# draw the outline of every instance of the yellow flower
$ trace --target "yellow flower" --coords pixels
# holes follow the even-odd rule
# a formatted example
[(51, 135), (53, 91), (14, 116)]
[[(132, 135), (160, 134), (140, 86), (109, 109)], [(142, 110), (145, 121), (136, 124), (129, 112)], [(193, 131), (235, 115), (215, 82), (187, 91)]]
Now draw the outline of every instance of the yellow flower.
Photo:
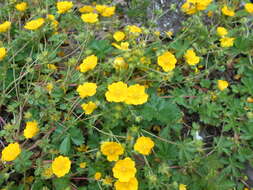
[(151, 64), (151, 59), (145, 56), (144, 56), (140, 58), (140, 62), (143, 64), (146, 64), (147, 65)]
[(125, 36), (124, 32), (118, 31), (113, 34), (113, 38), (118, 42), (124, 40)]
[(1, 160), (4, 161), (12, 161), (16, 159), (21, 152), (21, 149), (19, 144), (17, 143), (10, 143), (9, 145), (2, 150), (2, 155)]
[(124, 153), (124, 149), (121, 144), (114, 142), (103, 142), (100, 147), (100, 149), (103, 155), (107, 156), (107, 160), (111, 162), (112, 161), (116, 161), (120, 158), (118, 157)]
[(180, 184), (179, 186), (179, 190), (187, 190), (187, 186), (183, 184)]
[(90, 56), (89, 56), (84, 59), (83, 60), (82, 64), (80, 66), (80, 71), (82, 72), (86, 72), (90, 70), (92, 70), (96, 67), (98, 59), (97, 56), (93, 55), (92, 55)]
[(221, 47), (229, 47), (233, 46), (235, 38), (224, 37), (220, 39), (220, 43)]
[(145, 93), (145, 87), (138, 84), (134, 84), (136, 85), (133, 85), (129, 87), (128, 87), (127, 91), (127, 95), (125, 101), (126, 104), (138, 105), (145, 104), (143, 103), (147, 102), (148, 98), (148, 94)]
[(11, 22), (7, 21), (3, 22), (5, 23), (0, 24), (0, 32), (6, 32), (8, 29), (9, 31), (9, 29), (11, 26)]
[(218, 88), (222, 91), (226, 89), (229, 85), (229, 83), (227, 81), (223, 80), (218, 80)]
[(70, 10), (73, 6), (73, 3), (69, 1), (64, 1), (60, 2), (57, 2), (57, 6), (56, 4), (57, 8), (57, 11), (58, 9), (57, 13), (61, 14), (65, 13)]
[(6, 55), (6, 48), (2, 47), (0, 49), (0, 61), (3, 60)]
[(165, 32), (168, 37), (171, 38), (172, 38), (173, 34), (173, 32), (172, 31), (169, 31)]
[(47, 68), (53, 70), (57, 70), (57, 67), (53, 64), (47, 64)]
[(128, 65), (123, 58), (124, 57), (119, 57), (115, 58), (115, 59), (113, 63), (113, 67), (116, 69), (127, 69), (128, 67)]
[(90, 101), (88, 103), (84, 104), (81, 105), (81, 106), (85, 113), (87, 115), (91, 114), (97, 107), (97, 106), (94, 102)]
[(54, 21), (55, 20), (55, 16), (51, 14), (48, 14), (47, 16), (47, 20), (48, 18), (50, 21)]
[(223, 14), (227, 16), (230, 16), (231, 17), (235, 15), (235, 12), (231, 9), (226, 6), (222, 6), (224, 7), (221, 9)]
[(29, 177), (24, 177), (23, 181), (26, 183), (31, 184), (34, 180), (34, 176), (27, 176)]
[(115, 13), (115, 11), (116, 7), (114, 6), (112, 7), (107, 7), (102, 11), (101, 15), (105, 17), (110, 17), (114, 15)]
[(172, 71), (175, 67), (175, 63), (176, 65), (177, 60), (173, 54), (170, 52), (168, 51), (162, 54), (162, 55), (158, 57), (157, 61), (159, 66), (161, 66), (165, 72)]
[(103, 178), (103, 184), (106, 185), (112, 185), (113, 179), (111, 178), (112, 177), (106, 176), (104, 180)]
[(96, 5), (95, 9), (100, 13), (101, 13), (108, 7), (105, 5), (98, 5), (100, 4)]
[(52, 167), (51, 167), (44, 169), (44, 170), (42, 174), (43, 177), (47, 179), (51, 178), (53, 174), (53, 172)]
[(138, 190), (138, 182), (136, 178), (135, 177), (131, 178), (128, 182), (120, 182), (119, 180), (115, 182), (114, 186), (116, 190)]
[(96, 172), (94, 176), (95, 181), (96, 180), (100, 180), (102, 176), (103, 175), (99, 172)]
[(53, 88), (53, 83), (49, 82), (51, 83), (47, 83), (46, 88), (46, 89), (50, 94)]
[(79, 12), (84, 13), (90, 13), (94, 11), (94, 8), (93, 7), (88, 5), (84, 5), (83, 7), (79, 8)]
[(227, 28), (221, 27), (217, 27), (217, 31), (216, 29), (218, 35), (222, 37), (227, 35), (228, 33), (226, 29)]
[(203, 11), (203, 10), (207, 9), (207, 8), (212, 1), (213, 0), (187, 0), (182, 6), (181, 8), (184, 13), (185, 11), (185, 13), (190, 15), (195, 13), (199, 11)]
[(78, 92), (80, 97), (83, 98), (90, 96), (93, 96), (96, 92), (97, 87), (96, 83), (92, 83), (86, 82), (87, 83), (83, 83), (83, 84), (78, 86), (77, 91)]
[(187, 50), (187, 51), (184, 56), (184, 57), (186, 61), (189, 65), (193, 66), (199, 63), (200, 59), (200, 57), (196, 56), (196, 54), (193, 49), (191, 49)]
[(87, 164), (85, 163), (87, 162), (83, 162), (79, 164), (79, 167), (83, 169), (84, 168), (85, 168)]
[(121, 42), (121, 44), (119, 45), (115, 43), (112, 43), (112, 45), (118, 49), (123, 50), (128, 50), (129, 48), (129, 43), (127, 42)]
[(151, 138), (142, 136), (143, 137), (139, 137), (134, 145), (134, 150), (140, 153), (141, 154), (145, 155), (149, 155), (151, 152), (151, 151), (155, 144), (154, 143)]
[(196, 5), (195, 7), (192, 3), (188, 2), (185, 2), (181, 7), (182, 11), (187, 14), (192, 15), (190, 14), (194, 14), (198, 11), (196, 7)]
[(47, 19), (51, 21), (51, 23), (55, 30), (56, 28), (57, 30), (57, 26), (58, 28), (59, 23), (56, 19), (55, 21), (55, 16), (51, 14), (48, 14), (47, 17)]
[(106, 98), (107, 101), (112, 102), (124, 102), (126, 98), (127, 92), (127, 84), (126, 84), (123, 82), (120, 81), (118, 82), (113, 83), (108, 86), (108, 90), (105, 94)]
[(248, 103), (253, 103), (253, 98), (252, 97), (248, 97), (247, 100)]
[(28, 4), (26, 2), (22, 2), (17, 4), (16, 5), (15, 7), (18, 11), (23, 12), (28, 8)]
[(213, 16), (213, 11), (208, 11), (207, 16), (209, 17)]
[(52, 163), (52, 170), (54, 174), (58, 177), (62, 177), (68, 173), (69, 173), (71, 166), (71, 162), (68, 157), (61, 156), (57, 156), (59, 157), (56, 157)]
[(246, 3), (244, 6), (245, 10), (249, 13), (253, 13), (253, 3)]
[(30, 30), (36, 30), (42, 26), (45, 22), (46, 21), (42, 18), (38, 18), (38, 19), (33, 20), (26, 23), (24, 27), (25, 29)]
[(28, 122), (27, 121), (26, 126), (24, 130), (24, 135), (26, 139), (32, 138), (33, 137), (39, 132), (38, 123), (35, 121), (30, 121), (32, 122)]
[(134, 178), (136, 173), (135, 162), (130, 158), (128, 157), (122, 160), (117, 161), (114, 166), (112, 170), (113, 170), (113, 176), (119, 180), (121, 182), (128, 182), (132, 179), (130, 178)]
[(89, 147), (83, 144), (84, 145), (81, 145), (75, 149), (77, 149), (77, 151), (82, 152), (87, 152)]
[(197, 0), (197, 2), (196, 6), (198, 11), (202, 11), (206, 9), (207, 9), (207, 8), (209, 5), (213, 0)]
[(161, 31), (155, 31), (154, 34), (159, 37), (161, 33), (159, 32)]
[(98, 22), (98, 14), (94, 13), (85, 13), (87, 14), (83, 14), (82, 13), (81, 18), (83, 21), (83, 22), (90, 23), (94, 23)]
[(127, 29), (132, 33), (141, 33), (142, 31), (143, 30), (139, 27), (135, 25), (130, 25), (126, 27), (128, 28)]

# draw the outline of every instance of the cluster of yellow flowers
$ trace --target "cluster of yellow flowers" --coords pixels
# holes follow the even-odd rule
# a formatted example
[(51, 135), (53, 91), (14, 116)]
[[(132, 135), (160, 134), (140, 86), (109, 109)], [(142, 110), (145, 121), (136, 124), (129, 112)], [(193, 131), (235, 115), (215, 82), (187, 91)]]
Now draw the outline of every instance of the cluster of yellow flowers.
[[(119, 160), (119, 156), (124, 154), (124, 149), (122, 145), (116, 142), (103, 142), (101, 145), (100, 149), (102, 153), (102, 154), (106, 156), (108, 161), (113, 162), (111, 161), (116, 161), (116, 162), (112, 170), (113, 171), (113, 175), (117, 180), (114, 185), (116, 190), (126, 190), (124, 189), (133, 190), (137, 190), (138, 188), (138, 182), (135, 176), (135, 175), (137, 171), (135, 165), (135, 163), (131, 158), (127, 157), (125, 159)], [(144, 155), (148, 155), (152, 152), (151, 151), (155, 144), (154, 143), (151, 138), (142, 136), (143, 137), (139, 137), (134, 145), (134, 150)]]
[(206, 9), (207, 9), (207, 8), (212, 1), (213, 0), (187, 0), (182, 6), (182, 11), (189, 15), (197, 13), (198, 11), (202, 11)]
[[(145, 87), (141, 85), (137, 84), (129, 86), (125, 83), (121, 81), (110, 84), (108, 87), (108, 91), (105, 94), (107, 101), (112, 102), (123, 102), (127, 104), (136, 105), (140, 105), (145, 103), (148, 99), (148, 95), (145, 91)], [(96, 83), (94, 83), (86, 82), (78, 86), (77, 91), (78, 92), (80, 97), (84, 98), (95, 95), (97, 87)], [(93, 102), (91, 101), (86, 104), (81, 105), (86, 114), (91, 114), (97, 107), (97, 105)]]
[[(181, 8), (184, 13), (191, 15), (196, 13), (200, 11), (206, 10), (209, 5), (214, 1), (212, 0), (186, 0), (186, 1), (182, 6)], [(226, 16), (232, 17), (236, 14), (235, 13), (233, 9), (234, 8), (229, 7), (226, 5), (224, 5), (221, 9), (222, 14)], [(249, 13), (252, 14), (253, 12), (253, 3), (246, 3), (244, 6), (245, 10)]]
[(99, 18), (99, 14), (104, 17), (110, 17), (114, 15), (116, 7), (114, 6), (110, 6), (97, 4), (95, 7), (88, 5), (86, 5), (80, 8), (79, 11), (82, 13), (81, 18), (84, 22), (89, 23), (95, 23), (99, 21), (98, 16)]
[(56, 20), (54, 15), (50, 14), (49, 15), (48, 13), (47, 18), (51, 23), (54, 29), (57, 30), (58, 28), (59, 22)]
[[(129, 43), (127, 42), (123, 42), (121, 41), (126, 39), (126, 34), (124, 32), (120, 31), (116, 31), (113, 35), (113, 37), (116, 41), (117, 42), (121, 42), (120, 44), (114, 43), (111, 44), (118, 49), (123, 50), (128, 50), (129, 48)], [(129, 33), (131, 37), (137, 37), (142, 33), (142, 29), (139, 27), (135, 25), (129, 25), (125, 27), (125, 30)]]
[[(7, 21), (6, 21), (1, 24), (0, 25), (0, 33), (2, 33), (6, 32), (10, 29), (11, 25), (11, 22)], [(2, 47), (0, 47), (0, 61), (1, 61), (5, 58), (6, 54), (7, 53), (6, 48)]]
[(108, 90), (105, 95), (108, 102), (123, 102), (127, 104), (138, 105), (140, 105), (148, 101), (148, 94), (145, 93), (145, 87), (141, 85), (138, 84), (132, 85), (128, 87), (127, 84), (121, 81), (110, 84), (108, 87)]
[(233, 46), (235, 38), (233, 38), (227, 37), (228, 33), (229, 32), (225, 29), (227, 28), (221, 27), (217, 27), (217, 31), (216, 29), (218, 35), (221, 37), (220, 42), (221, 47), (229, 47)]

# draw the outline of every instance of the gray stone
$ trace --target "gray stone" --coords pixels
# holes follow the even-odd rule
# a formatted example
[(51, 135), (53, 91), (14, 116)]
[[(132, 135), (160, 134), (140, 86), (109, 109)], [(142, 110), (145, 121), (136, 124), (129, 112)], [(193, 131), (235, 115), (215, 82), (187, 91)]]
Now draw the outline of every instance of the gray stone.
[[(163, 31), (171, 31), (175, 32), (179, 31), (181, 27), (181, 23), (187, 18), (181, 10), (181, 7), (184, 2), (185, 1), (171, 0), (152, 0), (150, 7), (148, 9), (148, 14), (149, 18), (153, 20), (157, 25), (157, 29), (162, 32)], [(161, 11), (161, 15), (156, 15), (155, 13)]]

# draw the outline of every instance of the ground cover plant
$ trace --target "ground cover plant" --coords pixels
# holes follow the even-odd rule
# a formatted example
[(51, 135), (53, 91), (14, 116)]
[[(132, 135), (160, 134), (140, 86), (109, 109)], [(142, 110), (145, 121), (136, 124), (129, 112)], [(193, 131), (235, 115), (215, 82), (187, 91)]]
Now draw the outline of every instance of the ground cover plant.
[[(36, 0), (2, 0), (0, 4), (0, 115), (0, 184), (1, 190), (51, 189), (64, 190), (102, 190), (138, 190), (249, 190), (253, 182), (252, 170), (253, 162), (253, 38), (253, 3), (247, 0), (185, 0), (180, 9), (185, 15), (181, 30), (174, 34), (173, 29), (166, 31), (158, 31), (154, 20), (165, 13), (161, 10), (156, 10), (153, 18), (148, 19), (146, 11), (150, 2), (137, 0), (93, 1), (84, 0), (76, 1)], [(175, 10), (177, 5), (171, 4), (171, 11)]]

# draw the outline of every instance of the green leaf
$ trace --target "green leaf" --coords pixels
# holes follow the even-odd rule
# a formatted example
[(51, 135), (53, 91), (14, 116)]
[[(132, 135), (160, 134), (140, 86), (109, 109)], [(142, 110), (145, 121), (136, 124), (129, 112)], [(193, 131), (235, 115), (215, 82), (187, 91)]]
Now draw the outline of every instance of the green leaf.
[(109, 41), (107, 40), (94, 40), (91, 42), (89, 47), (95, 51), (95, 53), (98, 57), (103, 58), (108, 54), (113, 51), (113, 49)]
[(32, 188), (33, 189), (38, 189), (39, 190), (43, 188), (43, 184), (42, 180), (37, 180), (33, 183)]
[(29, 151), (23, 150), (16, 160), (14, 161), (15, 165), (14, 168), (15, 166), (15, 170), (21, 173), (25, 172), (26, 170), (30, 169), (30, 168), (32, 164), (32, 160), (31, 162), (30, 158), (32, 155), (34, 153)]
[(251, 50), (253, 46), (252, 44), (253, 40), (251, 38), (247, 37), (237, 37), (235, 41), (235, 47), (241, 52), (239, 53), (244, 53), (244, 54)]
[(70, 180), (67, 178), (55, 178), (57, 179), (53, 179), (53, 187), (54, 185), (55, 189), (60, 190), (68, 190), (68, 189), (70, 190)]
[(82, 131), (78, 128), (71, 128), (70, 132), (69, 130), (72, 142), (76, 145), (80, 145), (84, 143), (84, 138), (82, 134)]
[(175, 124), (180, 119), (182, 115), (181, 111), (176, 104), (171, 101), (172, 100), (165, 99), (155, 96), (151, 96), (151, 97), (148, 103), (145, 104), (140, 110), (141, 116), (142, 116), (144, 120), (149, 121), (153, 120), (157, 120), (163, 124)]
[(69, 153), (71, 145), (70, 139), (70, 135), (68, 134), (64, 139), (60, 145), (59, 151), (61, 151), (59, 152), (65, 155), (67, 155)]

